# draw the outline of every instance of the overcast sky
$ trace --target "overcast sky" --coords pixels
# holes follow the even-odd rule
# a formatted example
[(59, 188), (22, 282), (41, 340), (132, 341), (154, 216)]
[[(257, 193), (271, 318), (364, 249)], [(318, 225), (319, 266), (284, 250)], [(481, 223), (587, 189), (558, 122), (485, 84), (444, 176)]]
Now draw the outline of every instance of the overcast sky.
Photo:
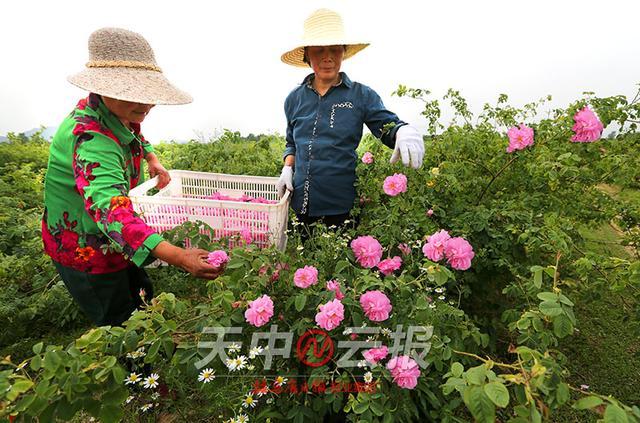
[(608, 0), (464, 1), (375, 0), (179, 1), (114, 0), (98, 2), (20, 0), (0, 2), (0, 134), (25, 131), (37, 126), (56, 126), (85, 93), (67, 82), (66, 77), (83, 69), (88, 58), (87, 39), (92, 30), (105, 26), (118, 26), (139, 32), (149, 41), (167, 78), (196, 99), (187, 106), (160, 106), (154, 109), (143, 124), (143, 133), (153, 142), (170, 139), (187, 139), (214, 134), (224, 128), (247, 133), (284, 133), (285, 121), (282, 104), (287, 94), (309, 71), (282, 64), (280, 54), (298, 45), (305, 17), (317, 8), (326, 7), (339, 11), (352, 38), (369, 41), (372, 45), (344, 63), (342, 69), (354, 80), (367, 84), (379, 93), (388, 108), (399, 114), (401, 118), (422, 128), (426, 127), (419, 102), (390, 96), (399, 84), (429, 89), (441, 96), (450, 87), (460, 90), (477, 112), (485, 102), (495, 102), (499, 93), (507, 93), (516, 106), (552, 93), (555, 105), (563, 106), (579, 97), (583, 91), (595, 91), (598, 95), (633, 94), (640, 79), (640, 36), (638, 31), (639, 1)]

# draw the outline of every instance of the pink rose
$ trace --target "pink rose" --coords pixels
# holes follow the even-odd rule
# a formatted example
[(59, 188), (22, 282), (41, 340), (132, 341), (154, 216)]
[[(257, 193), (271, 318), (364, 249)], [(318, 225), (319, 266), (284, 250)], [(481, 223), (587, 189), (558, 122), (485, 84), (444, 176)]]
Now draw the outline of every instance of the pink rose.
[(217, 251), (209, 252), (207, 260), (209, 264), (216, 268), (220, 268), (228, 262), (229, 258), (225, 251), (221, 250), (215, 250)]
[(331, 330), (337, 327), (344, 318), (344, 305), (337, 299), (332, 300), (326, 303), (327, 304), (320, 305), (319, 310), (315, 317), (316, 323), (322, 328), (326, 330)]
[(399, 245), (398, 243), (398, 248), (401, 252), (403, 256), (410, 256), (411, 254), (411, 248), (405, 243), (400, 243)]
[(389, 176), (384, 180), (383, 187), (384, 192), (390, 196), (396, 196), (401, 193), (406, 192), (407, 188), (407, 177), (403, 174), (399, 174), (397, 173), (392, 176)]
[(367, 268), (375, 267), (379, 263), (382, 256), (382, 246), (376, 239), (370, 236), (360, 236), (351, 242), (351, 247), (356, 259), (361, 266)]
[(424, 255), (431, 260), (436, 262), (441, 260), (444, 255), (445, 246), (446, 242), (451, 238), (447, 231), (442, 230), (431, 235), (427, 239), (428, 243), (424, 245), (422, 249)]
[(429, 209), (426, 213), (427, 216), (431, 217), (434, 213), (433, 209)]
[(340, 291), (340, 283), (334, 280), (331, 280), (327, 282), (326, 287), (329, 291), (333, 291), (335, 293), (335, 297), (337, 300), (341, 300), (344, 298), (344, 294)]
[(373, 154), (369, 152), (365, 152), (362, 158), (362, 162), (366, 164), (370, 164), (374, 162), (374, 158)]
[(414, 360), (407, 356), (402, 355), (393, 358), (388, 362), (386, 367), (390, 372), (393, 378), (393, 380), (399, 387), (409, 389), (414, 389), (417, 384), (417, 379), (421, 373), (417, 363)]
[(378, 290), (368, 291), (360, 297), (360, 303), (366, 316), (371, 320), (379, 322), (388, 319), (390, 313), (392, 309), (391, 303), (388, 297), (382, 292)]
[(304, 266), (304, 268), (297, 269), (294, 275), (294, 283), (297, 287), (302, 288), (307, 288), (312, 285), (316, 284), (318, 280), (318, 271), (315, 267), (311, 266)]
[(273, 302), (268, 295), (264, 295), (248, 303), (248, 308), (245, 312), (245, 318), (247, 322), (257, 327), (262, 326), (268, 322), (274, 313), (273, 306)]
[(521, 124), (519, 128), (514, 126), (509, 129), (507, 134), (509, 140), (509, 144), (506, 151), (510, 153), (517, 150), (522, 150), (528, 146), (533, 145), (534, 141), (534, 133), (533, 129), (523, 124)]
[(393, 258), (382, 260), (377, 266), (380, 271), (386, 276), (391, 274), (400, 268), (402, 264), (402, 259), (398, 256), (394, 256)]
[(450, 264), (452, 268), (459, 270), (467, 270), (471, 265), (471, 261), (474, 256), (474, 252), (472, 246), (464, 239), (460, 237), (452, 238), (447, 241), (445, 247), (445, 255), (449, 264)]
[(604, 129), (603, 125), (594, 112), (590, 110), (586, 105), (585, 107), (576, 113), (573, 118), (574, 118), (575, 123), (571, 129), (576, 133), (570, 140), (574, 142), (591, 142), (599, 140)]
[(388, 349), (386, 346), (382, 346), (382, 347), (370, 349), (362, 353), (364, 357), (370, 364), (377, 364), (379, 361), (385, 359), (388, 354)]

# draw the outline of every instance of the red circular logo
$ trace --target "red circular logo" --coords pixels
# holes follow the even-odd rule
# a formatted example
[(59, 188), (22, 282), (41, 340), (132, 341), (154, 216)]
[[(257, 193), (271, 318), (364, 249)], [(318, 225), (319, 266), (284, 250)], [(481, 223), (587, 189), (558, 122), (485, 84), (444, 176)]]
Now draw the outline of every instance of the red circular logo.
[[(309, 329), (298, 339), (296, 347), (297, 355), (300, 361), (304, 364), (311, 367), (319, 367), (327, 363), (333, 357), (334, 349), (334, 344), (327, 332), (319, 329)], [(320, 361), (309, 361), (311, 357), (308, 357), (308, 353), (312, 346), (313, 347), (312, 356)]]

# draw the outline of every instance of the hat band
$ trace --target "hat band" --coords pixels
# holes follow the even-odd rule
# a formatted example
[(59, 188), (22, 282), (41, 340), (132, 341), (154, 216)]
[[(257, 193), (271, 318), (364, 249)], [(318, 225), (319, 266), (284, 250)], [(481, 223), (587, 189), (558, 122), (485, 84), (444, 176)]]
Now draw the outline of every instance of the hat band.
[(160, 68), (156, 64), (148, 63), (137, 61), (113, 60), (100, 60), (98, 61), (91, 61), (86, 64), (86, 67), (91, 68), (118, 68), (122, 67), (127, 68), (136, 68), (149, 70), (153, 71), (162, 72)]

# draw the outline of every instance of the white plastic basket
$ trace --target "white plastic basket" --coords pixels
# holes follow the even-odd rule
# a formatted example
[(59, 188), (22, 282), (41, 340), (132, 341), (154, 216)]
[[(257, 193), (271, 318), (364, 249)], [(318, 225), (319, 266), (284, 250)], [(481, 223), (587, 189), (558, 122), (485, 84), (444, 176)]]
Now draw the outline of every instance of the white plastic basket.
[[(148, 225), (160, 232), (173, 228), (187, 221), (203, 221), (214, 230), (213, 237), (217, 239), (223, 237), (241, 237), (260, 247), (274, 245), (281, 250), (285, 250), (287, 238), (285, 231), (287, 226), (289, 191), (280, 199), (276, 186), (278, 178), (257, 176), (235, 175), (177, 170), (170, 170), (171, 180), (170, 184), (153, 195), (147, 194), (151, 189), (156, 187), (157, 177), (149, 180), (129, 191), (134, 209)], [(267, 199), (274, 204), (208, 199), (217, 193), (229, 197), (239, 199), (243, 196)]]

